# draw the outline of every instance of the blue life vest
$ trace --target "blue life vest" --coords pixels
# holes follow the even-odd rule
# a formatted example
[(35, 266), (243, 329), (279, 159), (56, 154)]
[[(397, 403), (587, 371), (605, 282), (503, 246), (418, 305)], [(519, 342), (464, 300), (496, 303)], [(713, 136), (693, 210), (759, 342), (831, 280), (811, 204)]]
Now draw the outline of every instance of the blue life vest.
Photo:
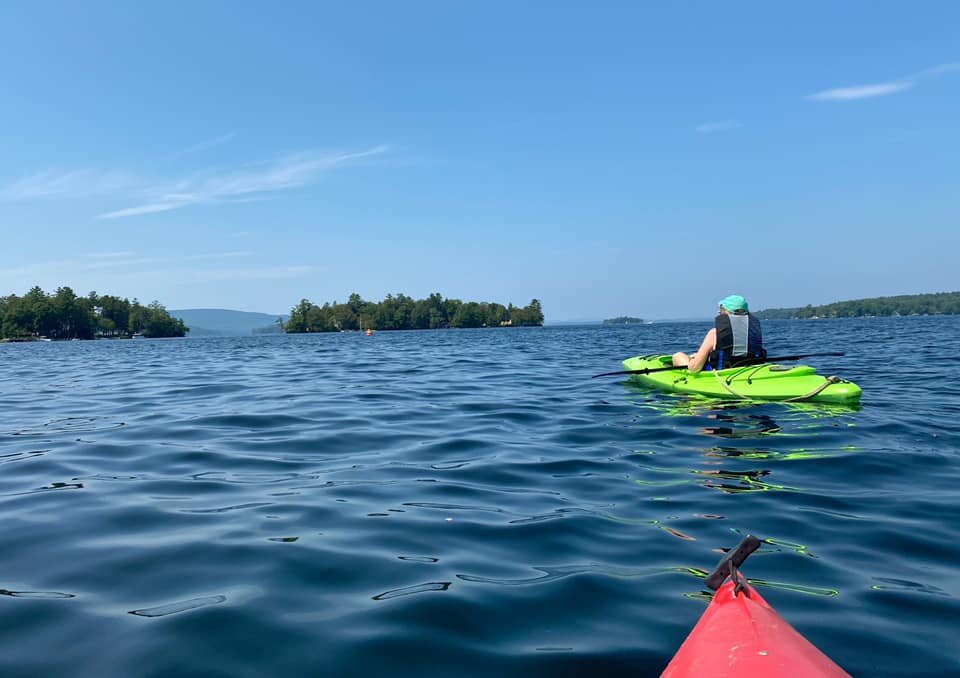
[(759, 320), (751, 314), (727, 314), (721, 313), (715, 317), (716, 339), (716, 349), (709, 354), (707, 364), (714, 370), (724, 369), (737, 365), (744, 365), (761, 362), (768, 355), (763, 347), (762, 334)]

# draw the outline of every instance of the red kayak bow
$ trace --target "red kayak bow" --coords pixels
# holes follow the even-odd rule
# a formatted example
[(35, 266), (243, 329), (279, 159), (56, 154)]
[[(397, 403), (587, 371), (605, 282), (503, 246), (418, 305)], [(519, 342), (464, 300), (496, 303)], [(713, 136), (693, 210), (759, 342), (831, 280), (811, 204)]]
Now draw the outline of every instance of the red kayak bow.
[(707, 586), (717, 591), (712, 601), (662, 674), (663, 678), (681, 678), (690, 677), (707, 678), (727, 676), (742, 678), (820, 678), (849, 677), (849, 675), (789, 625), (745, 580), (738, 569), (747, 556), (758, 548), (761, 542), (755, 537), (748, 535), (737, 548), (727, 553), (707, 580)]

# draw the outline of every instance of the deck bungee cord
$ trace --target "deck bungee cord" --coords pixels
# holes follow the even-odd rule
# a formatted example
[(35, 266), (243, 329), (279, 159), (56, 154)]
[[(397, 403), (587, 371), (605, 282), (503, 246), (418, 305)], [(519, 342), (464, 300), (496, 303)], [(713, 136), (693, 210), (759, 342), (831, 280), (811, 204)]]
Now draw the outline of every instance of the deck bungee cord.
[(826, 376), (817, 373), (813, 367), (804, 364), (790, 366), (780, 365), (784, 361), (824, 355), (837, 356), (843, 353), (830, 352), (766, 358), (763, 362), (736, 366), (725, 369), (690, 372), (686, 366), (674, 366), (670, 355), (645, 355), (623, 360), (625, 370), (595, 375), (596, 376), (628, 375), (634, 381), (666, 391), (695, 394), (717, 398), (749, 401), (812, 402), (855, 404), (863, 392), (858, 385), (834, 375)]

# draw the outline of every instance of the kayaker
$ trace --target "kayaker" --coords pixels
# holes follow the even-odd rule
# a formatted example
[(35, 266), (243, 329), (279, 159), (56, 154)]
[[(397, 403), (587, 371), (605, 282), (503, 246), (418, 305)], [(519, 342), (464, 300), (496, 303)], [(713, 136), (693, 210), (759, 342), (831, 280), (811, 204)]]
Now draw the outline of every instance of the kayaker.
[(675, 353), (672, 357), (673, 366), (687, 366), (690, 372), (698, 372), (705, 369), (724, 369), (737, 362), (763, 359), (766, 355), (762, 340), (762, 334), (759, 320), (749, 313), (748, 303), (742, 295), (730, 295), (718, 302), (719, 312), (715, 319), (715, 326), (707, 332), (698, 350), (692, 356), (682, 352)]

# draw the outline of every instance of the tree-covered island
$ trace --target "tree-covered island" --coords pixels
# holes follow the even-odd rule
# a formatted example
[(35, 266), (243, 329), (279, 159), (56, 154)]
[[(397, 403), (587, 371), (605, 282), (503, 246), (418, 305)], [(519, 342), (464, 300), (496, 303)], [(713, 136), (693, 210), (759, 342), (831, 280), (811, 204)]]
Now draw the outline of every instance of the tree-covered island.
[(283, 329), (288, 333), (331, 332), (365, 329), (380, 330), (396, 330), (525, 326), (543, 326), (544, 318), (540, 302), (535, 298), (525, 308), (486, 302), (464, 302), (458, 299), (446, 299), (436, 292), (424, 299), (416, 300), (403, 294), (389, 295), (380, 302), (365, 301), (355, 293), (350, 295), (346, 303), (329, 303), (319, 306), (304, 298), (293, 310)]
[(36, 285), (23, 296), (11, 295), (0, 298), (0, 337), (7, 340), (26, 340), (42, 338), (57, 339), (87, 339), (128, 337), (136, 335), (147, 337), (183, 337), (188, 329), (181, 320), (170, 316), (163, 305), (156, 301), (145, 306), (134, 300), (90, 292), (86, 297), (78, 297), (70, 287), (61, 287), (49, 295)]
[(603, 320), (602, 325), (620, 325), (643, 324), (644, 320), (642, 318), (627, 316), (622, 316)]
[(795, 319), (888, 316), (929, 315), (951, 315), (960, 314), (960, 292), (943, 292), (939, 293), (870, 298), (836, 302), (830, 304), (815, 306), (809, 305), (798, 308), (778, 308), (762, 310), (754, 314), (763, 319)]

